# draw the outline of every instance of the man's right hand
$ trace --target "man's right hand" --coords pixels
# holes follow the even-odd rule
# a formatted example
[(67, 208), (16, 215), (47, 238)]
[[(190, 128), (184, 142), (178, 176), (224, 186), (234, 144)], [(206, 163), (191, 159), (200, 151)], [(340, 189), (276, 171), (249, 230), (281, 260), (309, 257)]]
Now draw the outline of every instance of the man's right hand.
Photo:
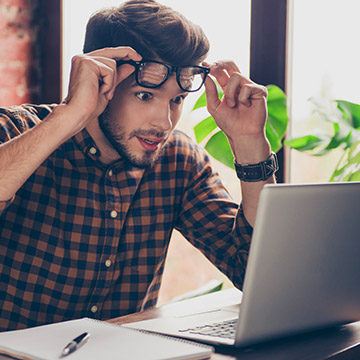
[(17, 191), (46, 158), (64, 142), (87, 126), (91, 120), (96, 119), (105, 109), (111, 99), (118, 84), (129, 76), (134, 70), (133, 66), (126, 64), (117, 68), (116, 60), (127, 60), (131, 59), (137, 61), (141, 60), (141, 56), (133, 49), (128, 47), (118, 47), (99, 50), (86, 54), (73, 57), (68, 96), (64, 102), (53, 110), (40, 124), (13, 138), (0, 145), (0, 201), (5, 201), (11, 199)]
[(117, 47), (115, 48), (107, 48), (76, 56), (72, 60), (72, 64), (68, 94), (64, 103), (71, 116), (69, 116), (69, 126), (71, 126), (72, 134), (73, 135), (80, 131), (93, 119), (98, 117), (105, 109), (108, 103), (113, 97), (116, 87), (134, 71), (134, 67), (130, 65), (125, 65), (117, 68), (116, 60), (130, 60), (139, 61), (142, 57), (133, 49), (129, 47)]

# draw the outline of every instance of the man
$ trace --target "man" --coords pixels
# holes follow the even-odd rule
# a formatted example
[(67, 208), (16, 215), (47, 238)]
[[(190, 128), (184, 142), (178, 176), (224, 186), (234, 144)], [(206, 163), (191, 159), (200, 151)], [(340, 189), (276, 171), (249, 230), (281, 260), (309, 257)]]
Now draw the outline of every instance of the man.
[[(87, 316), (103, 320), (141, 310), (156, 304), (166, 253), (172, 230), (176, 228), (238, 286), (242, 286), (250, 240), (260, 191), (265, 183), (274, 182), (275, 163), (264, 130), (266, 119), (266, 89), (243, 77), (234, 62), (223, 61), (210, 65), (203, 62), (209, 49), (208, 41), (200, 28), (171, 9), (151, 0), (131, 0), (118, 8), (104, 10), (93, 15), (88, 24), (83, 54), (73, 58), (68, 95), (63, 103), (57, 106), (24, 106), (2, 109), (0, 120), (0, 326), (3, 331)], [(235, 156), (241, 180), (242, 207), (233, 202), (210, 165), (207, 155), (183, 133), (174, 130), (180, 117), (184, 100), (190, 91), (198, 90), (204, 81), (209, 111), (228, 138)], [(214, 81), (208, 74), (209, 70), (225, 91), (224, 100), (219, 99)], [(252, 169), (266, 169), (260, 177)]]

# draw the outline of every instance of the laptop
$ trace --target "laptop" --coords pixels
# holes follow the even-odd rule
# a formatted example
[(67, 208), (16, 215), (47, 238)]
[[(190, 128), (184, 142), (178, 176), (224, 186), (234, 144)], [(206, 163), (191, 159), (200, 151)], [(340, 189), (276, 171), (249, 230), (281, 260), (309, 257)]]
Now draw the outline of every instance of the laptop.
[(132, 323), (124, 326), (191, 339), (207, 343), (232, 345), (240, 347), (360, 320), (360, 182), (343, 183), (305, 184), (284, 184), (266, 185), (261, 192), (243, 289), (243, 297), (239, 307), (226, 307), (203, 313), (199, 312), (185, 316), (161, 318)]

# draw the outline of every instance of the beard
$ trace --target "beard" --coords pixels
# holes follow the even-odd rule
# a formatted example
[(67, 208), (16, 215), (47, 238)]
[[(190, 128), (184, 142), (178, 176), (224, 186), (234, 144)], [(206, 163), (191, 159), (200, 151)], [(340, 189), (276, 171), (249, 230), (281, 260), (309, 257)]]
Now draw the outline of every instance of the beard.
[[(123, 159), (132, 165), (139, 168), (147, 168), (152, 166), (156, 163), (163, 151), (165, 143), (157, 151), (152, 151), (144, 150), (143, 156), (137, 157), (131, 150), (126, 141), (126, 134), (124, 128), (121, 126), (117, 125), (115, 119), (111, 116), (108, 107), (99, 117), (99, 124), (100, 128), (111, 145)], [(135, 137), (155, 136), (159, 138), (163, 138), (165, 133), (153, 130), (133, 130), (127, 138), (128, 141)]]

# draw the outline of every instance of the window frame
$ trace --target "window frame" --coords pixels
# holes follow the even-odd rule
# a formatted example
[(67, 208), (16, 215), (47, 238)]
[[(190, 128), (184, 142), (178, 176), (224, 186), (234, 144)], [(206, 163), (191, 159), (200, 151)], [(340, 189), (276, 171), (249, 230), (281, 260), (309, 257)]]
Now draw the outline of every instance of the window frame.
[[(286, 94), (286, 64), (288, 24), (288, 0), (252, 0), (251, 9), (250, 70), (250, 76), (253, 81), (260, 84), (265, 85), (273, 84), (279, 86)], [(276, 175), (278, 183), (285, 183), (286, 165), (284, 147), (278, 153), (279, 169)]]
[(40, 17), (41, 19), (39, 36), (41, 69), (42, 67), (41, 77), (39, 81), (39, 85), (41, 90), (41, 97), (40, 102), (48, 104), (61, 102), (62, 92), (62, 16), (62, 0), (39, 0)]

